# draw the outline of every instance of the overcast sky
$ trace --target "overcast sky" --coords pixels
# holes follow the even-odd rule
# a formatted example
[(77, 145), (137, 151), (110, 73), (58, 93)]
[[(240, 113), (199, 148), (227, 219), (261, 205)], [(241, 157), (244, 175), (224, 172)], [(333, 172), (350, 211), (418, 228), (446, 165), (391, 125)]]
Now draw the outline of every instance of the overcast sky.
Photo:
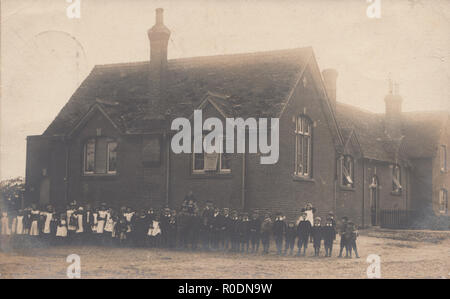
[(64, 0), (1, 0), (1, 152), (0, 179), (24, 175), (25, 165), (26, 135), (41, 135), (94, 65), (120, 62), (143, 61), (149, 59), (149, 45), (146, 32), (154, 23), (154, 10), (158, 7), (165, 8), (165, 22), (172, 32), (169, 44), (169, 58), (235, 53), (312, 46), (321, 69), (334, 67), (339, 72), (337, 92), (338, 101), (358, 106), (376, 112), (384, 111), (383, 98), (387, 91), (387, 79), (389, 75), (400, 84), (400, 92), (404, 99), (403, 111), (450, 109), (450, 0), (421, 1), (417, 0), (381, 0), (381, 19), (371, 19), (366, 16), (367, 0), (311, 0), (207, 1), (99, 0), (81, 0), (81, 19), (68, 19), (65, 9), (70, 5)]

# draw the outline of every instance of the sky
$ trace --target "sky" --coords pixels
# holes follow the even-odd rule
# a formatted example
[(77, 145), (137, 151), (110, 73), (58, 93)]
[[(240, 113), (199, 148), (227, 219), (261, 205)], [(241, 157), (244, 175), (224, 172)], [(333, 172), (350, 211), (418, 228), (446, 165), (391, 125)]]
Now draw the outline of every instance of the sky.
[[(337, 100), (375, 112), (383, 112), (389, 77), (398, 82), (404, 111), (431, 110), (450, 110), (450, 0), (444, 0), (260, 0), (256, 1), (232, 0), (225, 1), (205, 0), (81, 0), (81, 14), (79, 19), (68, 18), (66, 11), (71, 4), (63, 0), (2, 0), (1, 4), (0, 179), (25, 175), (26, 135), (41, 135), (95, 65), (149, 60), (149, 44), (146, 32), (154, 23), (155, 8), (163, 7), (165, 24), (172, 31), (168, 51), (169, 59), (174, 58), (250, 52), (311, 46), (321, 69), (333, 68), (338, 70)], [(381, 18), (368, 18), (366, 10), (372, 4), (368, 1), (381, 1)]]

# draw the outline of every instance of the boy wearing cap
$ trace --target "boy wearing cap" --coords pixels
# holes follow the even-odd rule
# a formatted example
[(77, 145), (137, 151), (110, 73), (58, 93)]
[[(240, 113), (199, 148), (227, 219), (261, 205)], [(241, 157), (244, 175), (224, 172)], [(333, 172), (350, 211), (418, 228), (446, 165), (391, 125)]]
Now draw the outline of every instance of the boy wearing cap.
[(352, 221), (348, 222), (347, 232), (347, 236), (346, 236), (348, 244), (347, 245), (349, 255), (345, 257), (352, 258), (352, 249), (355, 253), (355, 257), (358, 258), (359, 258), (358, 252), (357, 249), (356, 240), (358, 236), (358, 232), (356, 226)]
[(341, 218), (341, 224), (339, 229), (340, 241), (340, 249), (338, 257), (341, 258), (342, 256), (343, 250), (345, 247), (346, 251), (346, 256), (348, 256), (348, 249), (346, 237), (347, 233), (347, 227), (348, 217), (345, 216)]
[(316, 217), (314, 220), (314, 225), (311, 230), (311, 235), (313, 242), (314, 252), (314, 256), (317, 257), (320, 255), (320, 249), (321, 245), (322, 235), (321, 219), (320, 217)]
[[(301, 255), (305, 256), (309, 238), (311, 233), (311, 223), (307, 218), (307, 214), (304, 212), (302, 212), (300, 221), (299, 222), (297, 227), (298, 241), (298, 251), (297, 256), (301, 256)], [(301, 254), (302, 249), (303, 247), (303, 254)]]
[(286, 227), (285, 240), (285, 249), (284, 254), (287, 255), (289, 249), (289, 254), (292, 255), (293, 255), (294, 245), (295, 247), (295, 241), (297, 233), (297, 228), (296, 230), (295, 222), (289, 222)]
[(251, 219), (249, 224), (250, 228), (250, 232), (251, 252), (253, 253), (257, 253), (259, 249), (260, 240), (260, 236), (261, 220), (258, 215), (256, 211), (252, 214), (252, 219)]
[(272, 221), (269, 213), (266, 213), (263, 221), (261, 225), (261, 239), (263, 246), (263, 254), (268, 254), (269, 252), (270, 240), (270, 236), (272, 229), (273, 222)]
[(323, 236), (325, 251), (326, 252), (325, 256), (327, 257), (331, 257), (332, 250), (333, 246), (333, 243), (335, 239), (336, 233), (335, 228), (333, 222), (331, 218), (327, 217), (326, 222), (322, 229), (323, 231)]
[(286, 231), (286, 226), (285, 219), (281, 213), (277, 213), (276, 216), (275, 220), (273, 224), (273, 234), (274, 236), (277, 249), (277, 254), (281, 256), (282, 251), (283, 239), (283, 237)]

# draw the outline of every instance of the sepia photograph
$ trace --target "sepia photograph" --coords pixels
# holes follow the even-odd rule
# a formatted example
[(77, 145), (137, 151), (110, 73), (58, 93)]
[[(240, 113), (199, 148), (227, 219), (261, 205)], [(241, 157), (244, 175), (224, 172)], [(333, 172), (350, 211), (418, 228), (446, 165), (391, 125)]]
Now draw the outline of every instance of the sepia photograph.
[(1, 0), (0, 62), (0, 279), (169, 279), (174, 282), (169, 288), (173, 294), (206, 296), (234, 294), (273, 295), (281, 289), (277, 279), (450, 279), (450, 217), (448, 201), (450, 180), (450, 1), (446, 0), (232, 0)]

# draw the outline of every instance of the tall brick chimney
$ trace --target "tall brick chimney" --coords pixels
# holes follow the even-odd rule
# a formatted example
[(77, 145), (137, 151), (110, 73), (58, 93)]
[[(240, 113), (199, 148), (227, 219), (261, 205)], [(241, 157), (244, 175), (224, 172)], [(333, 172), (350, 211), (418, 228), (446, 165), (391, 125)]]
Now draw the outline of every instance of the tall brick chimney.
[(335, 110), (336, 108), (336, 83), (338, 75), (338, 72), (334, 69), (326, 69), (322, 71), (322, 75), (325, 87), (332, 109)]
[(154, 26), (147, 32), (150, 43), (149, 86), (149, 117), (158, 119), (164, 117), (166, 110), (164, 98), (165, 79), (167, 68), (167, 61), (168, 43), (171, 32), (164, 24), (163, 19), (163, 8), (156, 8), (156, 21)]
[(384, 99), (385, 103), (385, 132), (388, 137), (393, 138), (400, 138), (402, 135), (402, 103), (403, 99), (398, 93), (398, 84), (394, 84), (390, 79), (389, 82), (389, 92)]

